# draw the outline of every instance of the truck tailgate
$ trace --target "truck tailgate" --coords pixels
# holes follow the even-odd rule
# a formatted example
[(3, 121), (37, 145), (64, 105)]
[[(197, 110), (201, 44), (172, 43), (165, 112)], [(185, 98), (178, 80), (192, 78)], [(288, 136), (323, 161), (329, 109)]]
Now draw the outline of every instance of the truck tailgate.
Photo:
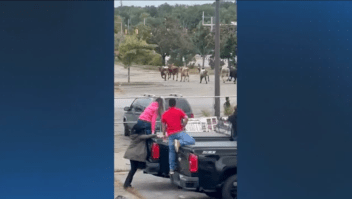
[(220, 156), (237, 156), (237, 141), (219, 141), (217, 142), (196, 142), (196, 144), (187, 146), (181, 147), (177, 157), (178, 170), (181, 174), (194, 177), (198, 177), (198, 173), (191, 173), (189, 170), (189, 164), (188, 160), (190, 153), (194, 154), (198, 156), (198, 166), (199, 170), (207, 171), (207, 170), (215, 168), (215, 162), (218, 161)]

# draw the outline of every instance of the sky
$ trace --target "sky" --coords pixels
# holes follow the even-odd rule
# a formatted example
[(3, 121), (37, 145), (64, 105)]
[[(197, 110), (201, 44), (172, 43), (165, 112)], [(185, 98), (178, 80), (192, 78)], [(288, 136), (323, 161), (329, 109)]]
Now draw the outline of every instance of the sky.
[[(215, 2), (215, 0), (197, 0), (189, 1), (185, 0), (177, 1), (168, 0), (170, 1), (162, 0), (153, 0), (155, 1), (147, 0), (138, 1), (126, 0), (122, 0), (122, 5), (125, 6), (137, 6), (141, 7), (150, 6), (154, 5), (156, 7), (165, 3), (167, 3), (170, 5), (182, 4), (185, 5), (196, 5), (207, 4)], [(114, 3), (114, 7), (116, 7), (120, 6), (120, 0), (115, 0)]]

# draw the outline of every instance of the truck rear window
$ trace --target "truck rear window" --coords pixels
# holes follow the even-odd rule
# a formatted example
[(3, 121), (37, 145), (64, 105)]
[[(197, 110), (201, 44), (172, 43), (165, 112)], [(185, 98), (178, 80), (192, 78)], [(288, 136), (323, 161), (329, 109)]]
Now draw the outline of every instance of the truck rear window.
[[(182, 109), (185, 113), (189, 113), (191, 112), (191, 108), (187, 100), (182, 98), (176, 98), (176, 107)], [(169, 99), (171, 98), (167, 98), (165, 99), (165, 103), (166, 111), (169, 107)]]
[(133, 103), (132, 107), (133, 106), (138, 107), (144, 108), (143, 109), (147, 107), (153, 100), (150, 98), (137, 98)]

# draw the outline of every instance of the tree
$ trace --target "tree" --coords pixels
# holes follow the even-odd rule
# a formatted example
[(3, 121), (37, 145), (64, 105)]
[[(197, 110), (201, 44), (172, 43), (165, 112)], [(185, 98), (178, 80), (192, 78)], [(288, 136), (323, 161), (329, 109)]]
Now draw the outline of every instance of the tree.
[[(144, 40), (148, 43), (152, 44), (156, 44), (159, 46), (154, 50), (161, 55), (162, 65), (165, 65), (165, 57), (170, 55), (170, 61), (173, 61), (179, 65), (187, 64), (193, 58), (195, 53), (202, 55), (208, 55), (210, 46), (205, 48), (208, 52), (200, 52), (200, 49), (205, 49), (200, 46), (204, 43), (193, 40), (198, 37), (201, 40), (207, 40), (208, 37), (201, 37), (197, 34), (201, 34), (202, 30), (200, 32), (198, 25), (202, 22), (203, 11), (205, 16), (205, 23), (210, 23), (210, 16), (214, 17), (215, 5), (210, 3), (208, 4), (189, 6), (179, 5), (171, 6), (166, 3), (157, 7), (151, 6), (142, 7), (126, 6), (121, 6), (115, 9), (115, 16), (120, 16), (124, 26), (126, 29), (129, 19), (129, 34), (135, 34), (135, 28), (138, 28), (138, 33), (137, 38)], [(220, 22), (228, 24), (232, 21), (236, 21), (237, 17), (237, 7), (235, 3), (231, 2), (225, 2), (220, 5)], [(228, 39), (228, 34), (223, 32), (228, 26), (221, 26), (221, 43), (220, 45), (222, 54), (221, 58), (225, 58), (232, 63), (235, 55), (235, 50), (232, 48), (228, 49), (227, 46), (232, 46), (234, 39)], [(115, 34), (122, 28), (115, 26)], [(209, 39), (214, 43), (214, 39), (209, 36)], [(203, 56), (203, 66), (205, 61), (205, 56)], [(146, 59), (143, 63), (150, 63)], [(155, 57), (154, 60), (160, 59)], [(144, 26), (144, 18), (146, 23)], [(206, 29), (210, 27), (202, 27)], [(237, 37), (235, 40), (237, 45)]]
[(140, 19), (142, 24), (143, 23), (144, 25), (144, 20), (146, 20), (149, 16), (150, 18), (150, 14), (146, 12), (144, 12), (140, 14)]
[(121, 43), (123, 43), (124, 39), (124, 34), (122, 32), (118, 32), (120, 33), (114, 34), (114, 47), (115, 55), (119, 54), (118, 53), (118, 50)]
[(117, 15), (115, 15), (114, 18), (114, 33), (117, 34), (118, 32), (122, 32), (123, 30), (123, 24), (122, 26), (123, 21), (121, 17)]
[(195, 48), (196, 53), (197, 53), (203, 58), (202, 67), (204, 67), (204, 64), (206, 56), (210, 54), (214, 49), (214, 36), (210, 31), (208, 27), (202, 26), (200, 23), (197, 28), (192, 38)]
[(152, 29), (152, 37), (150, 40), (150, 42), (157, 45), (156, 51), (162, 56), (162, 64), (165, 65), (165, 57), (170, 55), (173, 51), (173, 50), (177, 49), (178, 44), (179, 40), (178, 38), (180, 35), (180, 29), (179, 24), (175, 19), (171, 18), (165, 18), (163, 23), (160, 25)]
[(227, 59), (228, 61), (228, 67), (230, 67), (231, 61), (230, 63), (230, 59), (232, 60), (235, 58), (236, 54), (235, 55), (235, 50), (237, 47), (237, 38), (235, 30), (232, 28), (228, 28), (222, 33), (224, 34), (223, 45), (221, 48), (220, 57), (223, 59)]
[(152, 35), (151, 34), (151, 28), (150, 26), (146, 26), (142, 24), (140, 24), (136, 26), (136, 29), (138, 29), (138, 34), (136, 35), (138, 39), (140, 39), (146, 41), (148, 43), (149, 43)]
[(177, 47), (171, 51), (173, 52), (170, 53), (170, 57), (169, 61), (173, 63), (177, 66), (182, 66), (186, 65), (191, 61), (192, 61), (195, 55), (195, 53), (193, 43), (189, 37), (185, 36), (181, 36), (179, 39), (179, 43)]
[[(227, 59), (228, 61), (228, 65), (229, 67), (232, 60), (233, 62), (236, 55), (237, 43), (236, 28), (232, 26), (226, 26), (220, 28), (220, 58), (223, 59)], [(213, 65), (214, 63), (214, 61), (215, 53), (213, 50), (211, 57), (211, 61), (210, 59), (209, 63), (213, 69), (212, 63)], [(221, 63), (220, 66), (225, 65)]]
[(166, 3), (163, 4), (158, 6), (158, 16), (163, 18), (170, 15), (170, 13), (172, 13), (173, 8), (174, 7)]
[(170, 54), (170, 61), (176, 65), (177, 66), (181, 66), (186, 65), (191, 61), (192, 61), (196, 53), (195, 50), (193, 42), (189, 34), (182, 30), (182, 27), (181, 27), (177, 25), (170, 30), (174, 35), (173, 36), (175, 40), (175, 44), (172, 49), (172, 51)]
[(154, 6), (146, 6), (145, 9), (146, 12), (150, 14), (151, 17), (157, 17), (158, 13), (158, 11), (156, 7)]
[[(215, 66), (215, 57), (213, 56), (211, 56), (209, 60), (209, 64), (212, 70), (214, 70)], [(224, 64), (225, 65), (224, 61), (221, 60), (220, 62), (220, 66), (221, 68)]]
[(138, 39), (136, 35), (127, 35), (125, 38), (124, 42), (120, 44), (119, 49), (119, 54), (118, 56), (124, 65), (124, 66), (128, 68), (128, 83), (130, 83), (130, 66), (135, 63), (138, 63), (139, 60), (145, 58), (143, 59), (147, 59), (153, 52), (153, 49), (157, 46), (148, 44), (147, 45), (146, 41)]

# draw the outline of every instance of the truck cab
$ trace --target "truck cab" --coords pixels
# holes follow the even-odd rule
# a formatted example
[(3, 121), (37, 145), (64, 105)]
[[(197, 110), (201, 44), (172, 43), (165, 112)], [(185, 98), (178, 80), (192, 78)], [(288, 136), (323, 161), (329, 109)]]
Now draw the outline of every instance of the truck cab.
[[(193, 118), (194, 116), (190, 105), (186, 98), (183, 98), (182, 95), (178, 94), (171, 94), (168, 96), (158, 96), (151, 94), (145, 94), (142, 96), (138, 97), (134, 99), (130, 106), (124, 107), (125, 112), (123, 117), (124, 133), (125, 136), (129, 136), (132, 128), (137, 122), (139, 117), (145, 109), (148, 106), (157, 98), (159, 97), (163, 99), (164, 105), (164, 110), (168, 110), (169, 99), (171, 98), (175, 98), (177, 103), (176, 107), (181, 109), (186, 113), (189, 118)], [(160, 122), (160, 118), (157, 119), (156, 127), (156, 131), (160, 131), (161, 127)]]

